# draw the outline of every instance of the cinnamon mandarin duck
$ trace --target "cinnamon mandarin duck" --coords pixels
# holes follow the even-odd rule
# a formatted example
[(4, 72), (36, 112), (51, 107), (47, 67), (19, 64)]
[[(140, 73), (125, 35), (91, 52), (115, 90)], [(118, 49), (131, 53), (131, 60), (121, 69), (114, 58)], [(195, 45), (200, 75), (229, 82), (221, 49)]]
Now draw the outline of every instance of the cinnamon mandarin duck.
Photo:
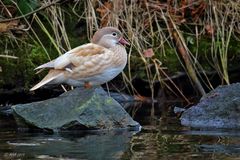
[(129, 44), (123, 37), (122, 33), (116, 28), (112, 27), (105, 27), (98, 30), (94, 35), (90, 43), (82, 45), (71, 50), (62, 55), (55, 59), (36, 68), (37, 69), (50, 69), (49, 72), (40, 82), (30, 89), (32, 91), (37, 89), (41, 87), (46, 84), (59, 84), (63, 83), (74, 86), (83, 86), (87, 88), (92, 86), (99, 85), (103, 84), (111, 80), (119, 74), (123, 70), (127, 63), (127, 53), (124, 45)]

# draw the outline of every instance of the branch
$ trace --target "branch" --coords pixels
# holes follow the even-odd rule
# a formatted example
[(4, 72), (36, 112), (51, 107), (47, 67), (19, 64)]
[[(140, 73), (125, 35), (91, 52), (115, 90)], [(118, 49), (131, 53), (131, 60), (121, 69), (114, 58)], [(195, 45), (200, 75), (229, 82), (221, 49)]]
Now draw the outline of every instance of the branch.
[(169, 28), (169, 32), (171, 33), (173, 39), (174, 39), (177, 51), (178, 51), (178, 53), (185, 63), (185, 66), (190, 78), (195, 84), (198, 90), (201, 94), (201, 95), (205, 95), (206, 93), (202, 85), (201, 84), (200, 80), (198, 79), (196, 71), (195, 71), (193, 63), (191, 62), (191, 58), (188, 52), (185, 42), (181, 39), (181, 35), (180, 34), (177, 30), (177, 28), (170, 15), (168, 23)]
[(16, 17), (13, 18), (0, 20), (0, 23), (7, 22), (20, 19), (33, 14), (39, 11), (47, 8), (61, 1), (62, 0), (57, 0), (53, 2), (48, 4), (44, 5), (37, 9), (24, 15), (23, 15)]

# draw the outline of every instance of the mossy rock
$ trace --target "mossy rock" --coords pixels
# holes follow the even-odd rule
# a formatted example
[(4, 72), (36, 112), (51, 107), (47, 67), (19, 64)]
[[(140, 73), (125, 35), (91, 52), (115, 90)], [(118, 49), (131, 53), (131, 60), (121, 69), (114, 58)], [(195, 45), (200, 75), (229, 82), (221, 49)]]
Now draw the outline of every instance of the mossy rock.
[(102, 88), (90, 89), (76, 88), (76, 89), (63, 94), (58, 97), (42, 101), (25, 104), (19, 104), (12, 107), (14, 115), (17, 121), (20, 126), (24, 125), (25, 126), (44, 129), (57, 130), (82, 129), (105, 129), (128, 128), (132, 128), (139, 127), (139, 124), (132, 119), (127, 112), (123, 109), (119, 103), (112, 98), (108, 96), (106, 92)]

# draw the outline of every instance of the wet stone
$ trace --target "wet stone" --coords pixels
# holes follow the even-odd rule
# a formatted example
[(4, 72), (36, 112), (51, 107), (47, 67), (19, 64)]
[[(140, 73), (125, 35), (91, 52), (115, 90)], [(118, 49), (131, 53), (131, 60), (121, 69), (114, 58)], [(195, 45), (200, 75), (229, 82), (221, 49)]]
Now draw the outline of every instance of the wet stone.
[(132, 128), (139, 128), (140, 125), (130, 117), (130, 115), (123, 109), (119, 103), (112, 98), (101, 88), (95, 88), (89, 89), (77, 88), (73, 90), (65, 93), (64, 93), (58, 97), (42, 101), (25, 104), (19, 104), (12, 106), (13, 114), (19, 126), (35, 127), (43, 129), (58, 130), (100, 129)]
[(203, 96), (198, 104), (184, 111), (180, 119), (181, 120), (181, 124), (186, 126), (200, 128), (217, 128), (236, 129), (240, 129), (240, 83), (236, 83), (230, 85), (220, 86), (215, 89), (209, 93), (205, 96)]

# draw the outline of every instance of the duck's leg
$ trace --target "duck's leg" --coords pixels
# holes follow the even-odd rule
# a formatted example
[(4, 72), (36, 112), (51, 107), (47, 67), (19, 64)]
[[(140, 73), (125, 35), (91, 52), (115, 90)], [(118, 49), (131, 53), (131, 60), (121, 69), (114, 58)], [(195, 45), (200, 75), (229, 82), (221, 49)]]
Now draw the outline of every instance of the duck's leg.
[(91, 89), (92, 88), (92, 84), (91, 86), (90, 82), (85, 82), (84, 84), (84, 88), (87, 89)]

